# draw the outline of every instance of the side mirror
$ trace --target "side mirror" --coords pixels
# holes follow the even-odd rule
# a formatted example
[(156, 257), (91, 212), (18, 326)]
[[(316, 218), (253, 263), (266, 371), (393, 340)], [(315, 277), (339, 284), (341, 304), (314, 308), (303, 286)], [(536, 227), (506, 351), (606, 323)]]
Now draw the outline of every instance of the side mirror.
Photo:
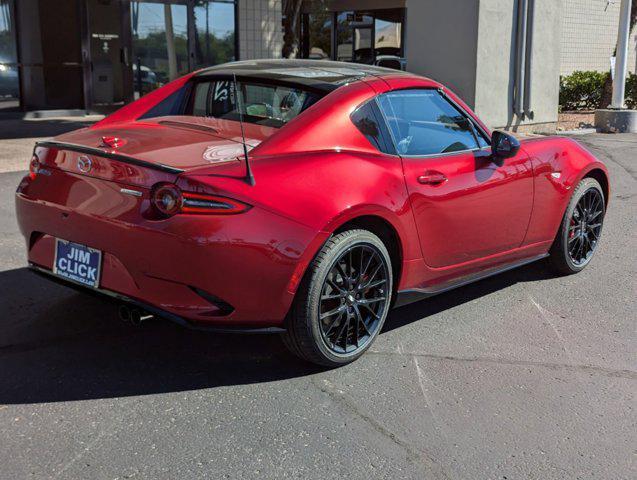
[(494, 131), (492, 135), (491, 147), (492, 149), (492, 156), (495, 163), (501, 164), (502, 160), (513, 157), (518, 153), (520, 146), (519, 142), (516, 138), (509, 134), (501, 131)]

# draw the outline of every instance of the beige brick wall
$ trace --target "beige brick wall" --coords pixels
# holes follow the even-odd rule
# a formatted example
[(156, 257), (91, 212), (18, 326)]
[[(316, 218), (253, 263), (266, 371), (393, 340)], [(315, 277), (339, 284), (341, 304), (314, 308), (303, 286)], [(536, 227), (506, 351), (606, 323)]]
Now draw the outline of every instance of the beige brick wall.
[[(587, 70), (608, 71), (610, 67), (610, 58), (615, 48), (617, 38), (620, 4), (620, 0), (563, 0), (563, 18), (561, 48), (561, 75), (567, 75), (576, 70)], [(629, 50), (628, 71), (633, 72), (637, 71), (637, 60), (636, 56), (637, 40), (637, 30), (631, 36), (629, 43)]]
[(282, 53), (283, 39), (282, 22), (282, 0), (239, 0), (238, 16), (239, 24), (239, 56), (241, 60), (267, 58), (280, 58)]

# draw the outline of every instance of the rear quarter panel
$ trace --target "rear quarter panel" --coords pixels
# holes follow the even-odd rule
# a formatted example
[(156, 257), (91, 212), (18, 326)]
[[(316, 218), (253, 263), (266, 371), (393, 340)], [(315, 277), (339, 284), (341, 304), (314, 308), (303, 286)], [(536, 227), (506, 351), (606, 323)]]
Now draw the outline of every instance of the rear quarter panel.
[[(255, 186), (219, 175), (191, 174), (182, 178), (183, 188), (192, 189), (204, 189), (207, 193), (229, 195), (256, 207), (295, 221), (316, 231), (317, 236), (325, 240), (329, 234), (348, 221), (360, 216), (373, 215), (382, 218), (392, 226), (400, 238), (403, 261), (421, 258), (413, 217), (410, 208), (400, 158), (389, 155), (341, 151), (324, 151), (264, 158), (260, 158), (252, 164), (256, 182)], [(313, 243), (303, 254), (299, 268), (304, 269), (322, 245)]]
[(522, 148), (527, 152), (531, 159), (535, 175), (534, 190), (534, 206), (524, 244), (527, 245), (554, 239), (573, 191), (579, 182), (593, 170), (598, 169), (602, 171), (608, 180), (608, 173), (605, 165), (579, 143), (572, 139), (564, 137), (551, 137), (547, 138), (528, 139), (521, 142)]

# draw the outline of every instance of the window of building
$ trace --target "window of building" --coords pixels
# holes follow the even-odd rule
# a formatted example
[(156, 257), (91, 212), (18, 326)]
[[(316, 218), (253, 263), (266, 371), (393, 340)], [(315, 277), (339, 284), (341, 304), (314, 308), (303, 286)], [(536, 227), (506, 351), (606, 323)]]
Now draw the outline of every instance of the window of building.
[(384, 66), (391, 68), (400, 69), (404, 68), (403, 28), (405, 9), (384, 9), (384, 10), (328, 12), (323, 11), (307, 13), (303, 16), (302, 31), (303, 57), (311, 59), (327, 59)]
[(236, 55), (235, 32), (235, 1), (197, 1), (194, 9), (195, 25), (195, 64), (197, 68), (205, 67), (233, 61)]
[(389, 92), (379, 97), (379, 105), (387, 120), (398, 154), (414, 156), (450, 153), (475, 149), (479, 148), (479, 135), (470, 120), (445, 99), (437, 90), (428, 89)]
[(14, 9), (13, 0), (0, 0), (0, 110), (5, 110), (11, 108), (17, 108), (19, 105), (19, 83), (15, 32)]
[(375, 12), (374, 33), (374, 50), (376, 65), (397, 69), (401, 69), (403, 52), (402, 43), (402, 26), (403, 24), (402, 11), (398, 10), (383, 10)]
[(366, 13), (349, 11), (351, 12), (340, 12), (337, 16), (337, 29), (336, 36), (337, 40), (336, 51), (336, 59), (342, 61), (373, 64), (372, 41), (372, 34), (373, 16)]
[(173, 4), (153, 2), (131, 1), (131, 17), (134, 85), (136, 98), (175, 79), (189, 71), (188, 48), (188, 21), (187, 6), (183, 4)]
[(306, 45), (304, 56), (309, 59), (320, 60), (331, 59), (332, 51), (332, 36), (333, 14), (329, 12), (321, 12), (317, 13), (311, 13), (306, 15), (304, 21), (304, 30), (306, 37), (305, 45)]

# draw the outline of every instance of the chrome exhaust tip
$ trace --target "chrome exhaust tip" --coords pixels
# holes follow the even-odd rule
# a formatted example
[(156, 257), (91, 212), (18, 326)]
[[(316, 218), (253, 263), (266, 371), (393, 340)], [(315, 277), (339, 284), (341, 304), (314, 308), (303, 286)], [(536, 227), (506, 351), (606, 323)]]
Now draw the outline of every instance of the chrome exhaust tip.
[(130, 312), (130, 321), (132, 325), (136, 326), (140, 326), (144, 322), (153, 319), (154, 315), (148, 313), (138, 309), (131, 309)]

